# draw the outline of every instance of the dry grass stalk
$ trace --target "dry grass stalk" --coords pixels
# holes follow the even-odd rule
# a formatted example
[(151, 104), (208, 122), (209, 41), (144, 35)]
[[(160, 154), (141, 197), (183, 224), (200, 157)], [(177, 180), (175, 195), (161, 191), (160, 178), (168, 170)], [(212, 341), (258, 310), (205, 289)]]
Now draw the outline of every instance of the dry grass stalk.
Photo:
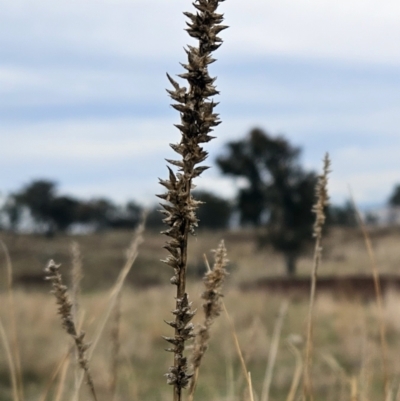
[(379, 315), (379, 326), (380, 334), (381, 352), (381, 356), (384, 380), (384, 385), (385, 399), (387, 399), (389, 390), (389, 380), (387, 354), (386, 327), (383, 306), (383, 300), (378, 268), (371, 240), (367, 229), (359, 211), (351, 191), (350, 190), (352, 204), (355, 211), (358, 223), (363, 235), (371, 266), (373, 276), (376, 299)]
[(268, 401), (269, 397), (270, 388), (272, 381), (273, 371), (275, 364), (277, 354), (278, 350), (280, 337), (284, 319), (288, 309), (289, 303), (286, 299), (282, 304), (280, 308), (278, 317), (276, 321), (274, 329), (270, 348), (268, 357), (268, 361), (266, 370), (264, 380), (261, 397), (261, 401)]
[(8, 364), (8, 370), (9, 368), (12, 389), (12, 393), (13, 401), (20, 401), (18, 389), (18, 384), (15, 364), (13, 358), (11, 349), (4, 326), (0, 318), (0, 336), (2, 341), (6, 356)]
[(184, 354), (185, 342), (193, 337), (193, 326), (190, 322), (194, 314), (186, 292), (187, 247), (189, 233), (193, 233), (198, 221), (195, 212), (199, 202), (194, 200), (190, 192), (194, 187), (192, 180), (209, 167), (196, 166), (207, 158), (207, 152), (200, 146), (214, 138), (209, 135), (220, 122), (214, 110), (216, 103), (208, 99), (218, 93), (214, 85), (215, 78), (210, 77), (207, 66), (215, 61), (211, 56), (212, 52), (218, 49), (223, 41), (217, 35), (226, 27), (222, 25), (223, 15), (216, 12), (219, 5), (223, 0), (196, 0), (193, 4), (197, 10), (195, 14), (188, 12), (184, 13), (189, 19), (187, 31), (189, 35), (198, 41), (198, 47), (190, 46), (186, 49), (188, 63), (183, 65), (186, 72), (178, 76), (188, 82), (188, 88), (182, 87), (167, 74), (174, 89), (167, 91), (175, 102), (172, 106), (180, 112), (181, 123), (176, 125), (182, 134), (180, 144), (171, 144), (172, 149), (181, 156), (181, 160), (166, 160), (172, 165), (178, 167), (180, 172), (175, 174), (169, 166), (169, 179), (159, 181), (168, 191), (159, 198), (169, 202), (162, 205), (165, 216), (164, 222), (171, 227), (163, 233), (171, 238), (164, 247), (171, 253), (164, 262), (173, 268), (174, 272), (171, 283), (177, 287), (176, 295), (175, 320), (167, 323), (176, 330), (174, 336), (164, 338), (174, 346), (167, 350), (174, 353), (174, 364), (166, 375), (168, 384), (174, 385), (174, 401), (180, 401), (182, 397), (182, 389), (188, 385), (191, 376), (188, 372), (187, 360)]
[(64, 366), (72, 351), (72, 347), (65, 352), (65, 353), (56, 366), (43, 391), (39, 399), (39, 401), (46, 401), (47, 397), (52, 386), (55, 380)]
[[(81, 281), (83, 277), (82, 270), (82, 261), (81, 254), (79, 246), (77, 242), (73, 241), (71, 244), (70, 250), (72, 258), (71, 280), (72, 284), (71, 292), (72, 312), (72, 316), (76, 326), (78, 321), (79, 307), (79, 299), (81, 291)], [(75, 347), (74, 352), (75, 359), (74, 357), (75, 366), (74, 377), (74, 382), (75, 394), (78, 394), (79, 380), (80, 376), (79, 365), (78, 361), (79, 357)], [(75, 397), (73, 401), (78, 401)]]
[(112, 400), (116, 400), (117, 391), (117, 387), (119, 368), (119, 361), (121, 344), (120, 341), (120, 332), (121, 310), (121, 292), (119, 292), (117, 297), (113, 311), (112, 321), (110, 333), (111, 347), (111, 374), (109, 388), (112, 396)]
[(358, 401), (359, 399), (358, 383), (357, 378), (356, 376), (352, 376), (350, 380), (351, 396), (351, 401)]
[(79, 244), (74, 241), (71, 244), (72, 265), (71, 276), (72, 287), (71, 290), (72, 313), (75, 323), (78, 321), (79, 301), (81, 290), (80, 284), (83, 277), (82, 268), (82, 259)]
[[(90, 360), (98, 344), (103, 333), (109, 318), (111, 315), (118, 297), (123, 287), (125, 280), (133, 265), (138, 255), (138, 250), (139, 246), (143, 241), (143, 234), (145, 226), (146, 212), (142, 217), (142, 221), (136, 229), (131, 243), (126, 253), (126, 261), (114, 285), (111, 289), (108, 298), (107, 307), (102, 319), (98, 325), (90, 348), (88, 352), (88, 360)], [(80, 376), (79, 385), (76, 391), (79, 391), (83, 380), (83, 375)], [(76, 392), (75, 397), (78, 396)]]
[(222, 310), (221, 299), (223, 297), (222, 288), (227, 272), (225, 268), (228, 262), (226, 249), (223, 239), (215, 251), (215, 261), (212, 270), (206, 262), (208, 269), (203, 279), (206, 290), (202, 293), (202, 297), (205, 302), (203, 303), (204, 319), (203, 324), (197, 329), (192, 356), (192, 363), (194, 374), (190, 383), (189, 394), (189, 401), (193, 400), (194, 394), (196, 388), (200, 365), (203, 357), (208, 348), (208, 344), (210, 337), (210, 328), (214, 321), (220, 314)]
[(69, 335), (73, 338), (78, 354), (78, 359), (79, 365), (85, 374), (87, 383), (91, 394), (94, 400), (97, 401), (97, 398), (92, 377), (89, 369), (88, 360), (86, 354), (89, 344), (84, 342), (85, 333), (76, 329), (72, 314), (72, 303), (67, 292), (67, 287), (63, 284), (62, 277), (59, 271), (60, 265), (56, 265), (52, 259), (48, 264), (45, 270), (47, 280), (51, 282), (53, 290), (52, 291), (56, 298), (58, 306), (58, 313), (61, 318), (63, 327)]
[(249, 396), (252, 401), (254, 400), (253, 388), (252, 385), (250, 372), (247, 369), (246, 364), (240, 345), (238, 337), (236, 331), (234, 323), (228, 312), (228, 311), (223, 301), (222, 302), (222, 307), (225, 313), (225, 315), (229, 324), (237, 353), (240, 361), (243, 374), (247, 383), (248, 388)]
[(311, 372), (312, 368), (312, 342), (313, 320), (313, 314), (315, 298), (317, 275), (322, 255), (322, 231), (326, 218), (325, 213), (325, 209), (329, 202), (328, 189), (328, 179), (330, 164), (331, 164), (328, 153), (326, 154), (323, 163), (323, 173), (319, 176), (316, 188), (316, 195), (317, 201), (313, 208), (313, 211), (316, 216), (314, 227), (315, 246), (312, 272), (311, 277), (311, 286), (308, 317), (307, 326), (307, 332), (306, 349), (304, 369), (303, 394), (304, 399), (308, 399), (313, 400)]
[(18, 396), (21, 401), (24, 400), (23, 382), (22, 375), (21, 360), (19, 347), (18, 334), (16, 319), (15, 306), (13, 284), (13, 268), (9, 252), (7, 247), (5, 243), (0, 240), (0, 244), (3, 250), (5, 257), (6, 261), (7, 281), (7, 288), (9, 308), (9, 314), (11, 325), (11, 350), (15, 365), (15, 370), (17, 385)]
[(300, 381), (303, 370), (303, 363), (301, 353), (293, 343), (287, 340), (287, 344), (291, 352), (295, 355), (296, 361), (296, 365), (291, 384), (290, 390), (286, 399), (286, 401), (294, 401), (295, 399), (296, 394)]
[(66, 382), (67, 374), (70, 363), (70, 356), (68, 355), (69, 356), (65, 359), (63, 364), (61, 368), (59, 380), (57, 388), (55, 398), (54, 396), (54, 401), (61, 401), (62, 397), (63, 396)]

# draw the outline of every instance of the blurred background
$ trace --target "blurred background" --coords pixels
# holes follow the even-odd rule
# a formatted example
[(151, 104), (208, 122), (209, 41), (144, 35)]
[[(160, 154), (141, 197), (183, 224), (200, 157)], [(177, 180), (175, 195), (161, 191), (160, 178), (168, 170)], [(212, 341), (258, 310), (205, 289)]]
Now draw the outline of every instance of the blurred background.
[[(181, 135), (172, 125), (180, 120), (164, 89), (169, 87), (165, 72), (175, 75), (183, 72), (179, 62), (185, 62), (184, 44), (191, 43), (184, 31), (186, 1), (125, 0), (68, 2), (44, 0), (33, 3), (25, 0), (3, 1), (0, 22), (0, 140), (0, 180), (3, 197), (36, 179), (56, 181), (60, 193), (82, 198), (106, 197), (115, 202), (122, 203), (133, 199), (146, 205), (155, 203), (154, 193), (161, 191), (156, 178), (166, 176), (165, 158), (173, 155), (167, 144), (179, 141)], [(333, 203), (342, 204), (348, 197), (348, 184), (352, 187), (356, 199), (363, 209), (383, 207), (400, 178), (397, 149), (400, 144), (399, 126), (400, 83), (398, 42), (400, 9), (395, 1), (357, 0), (328, 2), (283, 0), (278, 2), (250, 0), (245, 2), (232, 0), (221, 5), (230, 29), (223, 33), (224, 44), (215, 55), (219, 61), (210, 67), (211, 74), (217, 76), (219, 111), (223, 122), (215, 132), (217, 138), (206, 147), (211, 152), (208, 162), (212, 167), (228, 141), (241, 139), (256, 126), (275, 136), (281, 133), (293, 145), (302, 149), (301, 163), (306, 169), (319, 170), (325, 152), (329, 152), (333, 161), (330, 188)], [(216, 167), (206, 172), (198, 182), (199, 189), (209, 190), (224, 198), (233, 198), (240, 183), (222, 175)]]
[[(320, 1), (316, 0), (228, 0), (220, 6), (229, 29), (220, 33), (225, 42), (215, 54), (217, 62), (209, 67), (220, 94), (215, 97), (222, 122), (214, 131), (215, 139), (204, 147), (210, 153), (206, 164), (212, 167), (197, 180), (195, 196), (206, 203), (200, 206), (198, 236), (191, 239), (189, 258), (189, 282), (195, 296), (202, 291), (198, 285), (205, 270), (203, 257), (224, 237), (231, 262), (226, 303), (233, 313), (257, 391), (261, 388), (276, 312), (289, 293), (292, 302), (282, 336), (303, 335), (309, 287), (291, 296), (300, 279), (309, 277), (312, 260), (312, 237), (314, 188), (326, 151), (332, 160), (329, 188), (330, 197), (321, 276), (331, 279), (353, 275), (370, 279), (367, 289), (346, 281), (340, 291), (331, 282), (317, 304), (316, 316), (321, 324), (316, 330), (317, 368), (321, 374), (314, 387), (324, 400), (342, 400), (351, 378), (374, 400), (383, 395), (376, 307), (362, 303), (374, 299), (369, 260), (350, 199), (350, 188), (371, 234), (377, 262), (384, 276), (385, 314), (390, 339), (390, 374), (400, 376), (398, 294), (388, 292), (389, 285), (400, 288), (398, 275), (400, 206), (400, 48), (400, 8), (397, 1), (357, 0)], [(148, 210), (145, 241), (127, 280), (130, 286), (122, 303), (121, 358), (120, 400), (152, 399), (162, 401), (170, 399), (170, 388), (157, 386), (169, 364), (166, 355), (158, 356), (165, 344), (160, 339), (167, 329), (162, 321), (168, 318), (165, 295), (173, 305), (172, 287), (166, 286), (171, 273), (158, 261), (165, 256), (161, 217), (155, 194), (164, 192), (157, 178), (167, 179), (166, 159), (175, 158), (168, 144), (179, 142), (179, 114), (170, 105), (167, 76), (182, 73), (186, 57), (184, 46), (193, 43), (184, 30), (186, 17), (181, 13), (192, 8), (187, 0), (39, 0), (0, 0), (0, 237), (4, 252), (7, 248), (14, 267), (14, 283), (24, 290), (17, 292), (17, 325), (20, 330), (23, 380), (27, 388), (27, 400), (39, 399), (55, 366), (61, 366), (70, 388), (74, 378), (66, 366), (59, 365), (61, 332), (42, 329), (59, 325), (48, 286), (43, 280), (43, 268), (51, 257), (62, 263), (66, 277), (78, 254), (84, 270), (82, 309), (88, 311), (84, 325), (91, 336), (95, 331), (93, 321), (102, 316), (107, 299), (104, 295), (125, 262), (125, 252), (144, 209)], [(199, 399), (238, 400), (243, 387), (233, 345), (224, 340), (227, 329), (222, 323), (216, 329), (219, 336), (199, 387)], [(274, 400), (284, 400), (292, 379), (293, 357), (288, 347), (278, 352), (277, 375), (270, 390)], [(109, 345), (106, 340), (93, 367), (98, 387), (107, 395)], [(0, 354), (0, 396), (7, 401), (12, 399), (6, 359)], [(294, 287), (282, 287), (272, 296), (267, 282), (272, 276), (295, 281)], [(1, 317), (8, 314), (9, 305), (1, 301)]]

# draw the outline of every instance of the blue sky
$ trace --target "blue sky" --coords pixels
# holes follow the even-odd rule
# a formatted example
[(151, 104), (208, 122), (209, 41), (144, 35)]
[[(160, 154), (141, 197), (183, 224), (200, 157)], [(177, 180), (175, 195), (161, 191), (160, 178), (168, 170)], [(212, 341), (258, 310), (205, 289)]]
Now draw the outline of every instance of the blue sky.
[[(165, 73), (176, 74), (183, 72), (178, 62), (185, 62), (184, 46), (192, 40), (184, 33), (185, 19), (181, 12), (192, 9), (188, 1), (142, 0), (42, 0), (35, 2), (24, 0), (0, 0), (0, 188), (4, 194), (36, 178), (48, 178), (59, 182), (61, 192), (83, 197), (107, 196), (121, 202), (131, 198), (144, 202), (154, 201), (154, 193), (161, 191), (157, 178), (167, 176), (164, 159), (173, 156), (167, 144), (179, 141), (179, 133), (173, 126), (180, 118), (171, 107), (165, 89), (168, 85)], [(227, 141), (241, 138), (255, 125), (273, 134), (283, 134), (294, 144), (303, 147), (302, 162), (307, 168), (319, 169), (324, 152), (329, 151), (333, 162), (330, 189), (333, 202), (341, 202), (348, 197), (348, 184), (352, 187), (357, 200), (362, 206), (384, 203), (396, 183), (400, 183), (400, 44), (400, 7), (397, 1), (357, 0), (279, 0), (226, 0), (221, 7), (230, 28), (222, 33), (225, 42), (215, 55), (218, 61), (211, 66), (211, 75), (217, 75), (219, 110), (223, 123), (214, 131), (217, 138), (208, 145), (211, 166)], [(200, 188), (215, 190), (222, 195), (231, 196), (239, 183), (220, 176), (216, 168), (206, 171), (197, 183)]]

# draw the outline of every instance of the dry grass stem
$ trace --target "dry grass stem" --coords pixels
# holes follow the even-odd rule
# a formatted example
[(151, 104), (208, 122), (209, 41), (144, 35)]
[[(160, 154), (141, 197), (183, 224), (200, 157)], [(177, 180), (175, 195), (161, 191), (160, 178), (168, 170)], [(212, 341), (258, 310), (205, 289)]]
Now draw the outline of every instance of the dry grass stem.
[(351, 394), (351, 401), (357, 401), (359, 400), (358, 383), (357, 378), (356, 376), (352, 376), (350, 380)]
[(227, 272), (225, 268), (228, 263), (226, 248), (223, 239), (215, 251), (215, 261), (212, 269), (210, 269), (208, 262), (206, 263), (207, 271), (203, 279), (206, 290), (202, 294), (202, 298), (205, 302), (203, 303), (204, 319), (203, 323), (197, 329), (192, 356), (192, 365), (194, 373), (190, 383), (189, 394), (189, 400), (193, 401), (194, 393), (196, 388), (200, 365), (203, 357), (208, 347), (208, 343), (210, 338), (210, 328), (214, 321), (220, 314), (222, 310), (221, 299), (223, 297), (222, 288)]
[(61, 368), (59, 380), (54, 401), (59, 401), (61, 400), (64, 393), (64, 392), (66, 381), (67, 374), (70, 363), (70, 358), (68, 354), (68, 357), (64, 360)]
[(249, 389), (249, 393), (250, 401), (254, 401), (254, 395), (252, 382), (251, 373), (250, 371), (246, 373), (248, 374)]
[(56, 265), (52, 259), (48, 264), (45, 270), (47, 280), (51, 282), (53, 290), (52, 291), (56, 298), (58, 306), (58, 313), (61, 318), (63, 327), (69, 335), (73, 338), (78, 354), (78, 359), (79, 365), (85, 374), (89, 390), (94, 400), (97, 401), (97, 398), (92, 377), (89, 369), (88, 360), (86, 355), (86, 351), (89, 347), (89, 344), (84, 342), (85, 333), (82, 331), (78, 331), (73, 320), (72, 311), (72, 303), (67, 292), (67, 287), (63, 284), (62, 277), (59, 271), (60, 265)]
[(11, 350), (5, 329), (2, 321), (0, 318), (0, 334), (3, 345), (5, 352), (8, 364), (8, 369), (9, 369), (12, 388), (12, 393), (13, 401), (20, 401), (18, 389), (18, 386), (16, 370)]
[(319, 176), (316, 188), (316, 196), (317, 200), (313, 210), (316, 216), (314, 227), (315, 246), (313, 264), (311, 276), (311, 286), (307, 327), (306, 351), (305, 356), (303, 391), (303, 396), (305, 400), (309, 399), (313, 401), (311, 372), (312, 368), (312, 342), (313, 320), (313, 315), (318, 269), (321, 261), (322, 253), (322, 230), (326, 219), (325, 210), (329, 203), (328, 188), (328, 179), (330, 164), (331, 164), (328, 153), (327, 155), (326, 153), (323, 164), (323, 173)]
[[(143, 241), (143, 231), (144, 233), (146, 215), (143, 215), (142, 220), (136, 230), (132, 241), (126, 253), (126, 261), (114, 285), (109, 292), (107, 307), (99, 324), (95, 332), (94, 338), (88, 353), (88, 360), (90, 360), (97, 346), (104, 331), (109, 318), (111, 315), (118, 297), (118, 295), (121, 291), (126, 278), (132, 267), (138, 255), (138, 250), (139, 246)], [(81, 375), (77, 391), (79, 392), (84, 377)]]
[(173, 400), (178, 401), (182, 400), (182, 389), (186, 388), (192, 376), (188, 371), (187, 359), (184, 355), (185, 343), (193, 337), (193, 326), (190, 322), (194, 314), (186, 292), (187, 248), (189, 233), (193, 234), (198, 221), (195, 213), (200, 202), (193, 199), (191, 192), (194, 187), (193, 180), (209, 167), (199, 166), (207, 157), (207, 153), (200, 144), (209, 142), (213, 137), (209, 135), (220, 122), (214, 109), (217, 104), (209, 99), (218, 93), (214, 84), (215, 78), (209, 77), (208, 66), (216, 60), (211, 57), (212, 52), (218, 49), (223, 41), (217, 36), (226, 26), (221, 25), (223, 18), (222, 14), (217, 13), (218, 6), (224, 0), (195, 0), (193, 4), (196, 9), (195, 14), (189, 12), (183, 13), (189, 19), (187, 33), (198, 42), (198, 46), (187, 46), (187, 64), (182, 64), (186, 72), (178, 76), (187, 81), (188, 87), (181, 86), (167, 74), (173, 89), (167, 91), (175, 103), (171, 106), (180, 112), (181, 123), (176, 125), (182, 135), (180, 143), (170, 145), (175, 152), (180, 155), (181, 160), (167, 160), (169, 164), (179, 168), (176, 174), (169, 166), (169, 179), (159, 181), (168, 191), (158, 197), (168, 202), (161, 205), (166, 217), (163, 221), (170, 227), (163, 233), (171, 238), (164, 247), (171, 254), (163, 261), (175, 271), (170, 282), (176, 286), (176, 304), (173, 313), (175, 317), (174, 321), (167, 322), (174, 330), (174, 336), (164, 338), (173, 346), (167, 349), (174, 354), (174, 363), (166, 375), (168, 384), (173, 385)]
[(264, 379), (261, 397), (261, 401), (268, 401), (269, 398), (270, 388), (272, 381), (273, 371), (275, 364), (283, 323), (285, 316), (286, 316), (289, 304), (289, 301), (285, 300), (281, 305), (274, 329), (270, 347), (268, 357), (268, 361)]
[(243, 374), (244, 377), (247, 383), (249, 395), (252, 401), (254, 399), (253, 390), (251, 380), (251, 375), (250, 377), (249, 372), (247, 369), (246, 364), (240, 345), (236, 331), (234, 323), (228, 312), (228, 311), (223, 301), (221, 303), (227, 320), (230, 327), (235, 346), (235, 348), (239, 357)]
[(21, 401), (25, 400), (24, 399), (23, 383), (22, 374), (20, 351), (19, 345), (17, 325), (16, 318), (16, 311), (14, 298), (13, 281), (13, 268), (9, 252), (7, 247), (5, 243), (0, 240), (0, 244), (3, 250), (5, 257), (6, 261), (7, 281), (7, 286), (9, 309), (8, 307), (11, 326), (11, 349), (13, 357), (15, 363), (15, 367), (17, 383), (18, 394)]
[(374, 283), (375, 292), (379, 315), (379, 328), (380, 332), (381, 354), (382, 365), (384, 380), (385, 399), (387, 398), (389, 389), (389, 379), (387, 357), (386, 327), (383, 307), (383, 300), (378, 268), (371, 240), (367, 229), (362, 218), (351, 191), (350, 190), (352, 204), (355, 211), (358, 223), (363, 235), (371, 266)]
[(72, 268), (71, 273), (71, 279), (72, 285), (71, 292), (72, 310), (72, 314), (75, 322), (79, 321), (78, 320), (79, 303), (79, 299), (81, 291), (80, 285), (83, 277), (82, 268), (82, 259), (79, 244), (75, 241), (71, 243)]
[(112, 315), (112, 320), (110, 334), (111, 350), (110, 357), (111, 355), (110, 372), (110, 382), (109, 386), (110, 392), (112, 396), (112, 400), (116, 400), (117, 391), (117, 387), (119, 368), (119, 361), (121, 344), (120, 341), (120, 332), (121, 310), (121, 300), (122, 292), (119, 292), (116, 300)]
[(136, 230), (132, 241), (127, 251), (126, 257), (126, 261), (114, 285), (110, 291), (108, 299), (107, 308), (102, 320), (99, 324), (94, 337), (93, 343), (89, 351), (89, 359), (90, 359), (95, 349), (106, 326), (108, 320), (113, 310), (118, 297), (123, 287), (125, 280), (133, 265), (138, 255), (138, 250), (139, 246), (143, 241), (143, 234), (145, 225), (145, 221), (143, 220)]
[(289, 341), (287, 341), (287, 344), (290, 350), (294, 355), (296, 359), (296, 363), (295, 370), (293, 376), (291, 385), (290, 390), (286, 399), (286, 401), (294, 401), (301, 378), (303, 370), (303, 364), (302, 357), (300, 352), (295, 345), (294, 345)]
[[(80, 248), (77, 242), (73, 241), (71, 244), (70, 250), (72, 258), (71, 280), (72, 284), (71, 290), (72, 316), (76, 326), (79, 319), (79, 300), (81, 289), (80, 285), (83, 277), (82, 268), (82, 260), (81, 255)], [(80, 373), (78, 363), (79, 358), (76, 349), (74, 349), (75, 359), (74, 357), (74, 362), (75, 367), (74, 372), (74, 380), (75, 394), (78, 393)], [(73, 401), (77, 401), (76, 397)]]
[(49, 392), (55, 380), (59, 374), (65, 363), (65, 361), (69, 358), (71, 351), (72, 353), (72, 348), (71, 348), (67, 350), (67, 351), (60, 360), (54, 370), (51, 376), (46, 385), (46, 386), (39, 399), (39, 401), (46, 401)]

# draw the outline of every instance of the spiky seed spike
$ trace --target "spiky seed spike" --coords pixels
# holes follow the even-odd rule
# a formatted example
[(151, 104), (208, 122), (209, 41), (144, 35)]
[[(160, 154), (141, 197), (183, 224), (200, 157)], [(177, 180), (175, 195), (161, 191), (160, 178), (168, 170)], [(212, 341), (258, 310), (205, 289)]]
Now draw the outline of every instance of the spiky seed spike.
[(167, 242), (166, 249), (171, 255), (164, 260), (174, 268), (174, 274), (170, 281), (177, 286), (177, 290), (174, 328), (176, 345), (172, 350), (174, 354), (174, 366), (170, 368), (167, 378), (168, 383), (174, 385), (174, 401), (181, 401), (181, 390), (186, 387), (192, 375), (188, 372), (187, 361), (183, 354), (185, 347), (185, 341), (193, 336), (193, 327), (190, 322), (194, 313), (188, 300), (185, 288), (187, 261), (187, 243), (189, 233), (194, 234), (194, 230), (197, 225), (196, 209), (200, 203), (194, 200), (190, 193), (195, 186), (192, 180), (201, 174), (208, 167), (198, 165), (208, 157), (200, 144), (210, 141), (213, 137), (209, 135), (213, 128), (219, 124), (218, 115), (212, 112), (216, 104), (210, 98), (219, 93), (214, 85), (216, 79), (209, 76), (208, 67), (215, 60), (210, 53), (220, 46), (221, 40), (217, 35), (227, 27), (221, 24), (223, 18), (222, 14), (217, 13), (217, 9), (222, 0), (195, 0), (193, 4), (197, 12), (184, 12), (187, 19), (187, 33), (198, 40), (198, 46), (188, 46), (185, 50), (188, 59), (183, 65), (185, 72), (179, 76), (188, 82), (187, 88), (181, 86), (167, 73), (167, 77), (174, 90), (166, 90), (175, 103), (171, 106), (180, 112), (180, 122), (176, 125), (182, 136), (179, 144), (170, 145), (175, 152), (182, 156), (182, 160), (166, 160), (170, 165), (178, 167), (179, 172), (174, 173), (169, 166), (169, 179), (159, 181), (167, 190), (167, 194), (159, 197), (169, 203), (167, 207), (163, 207), (166, 217), (163, 221), (171, 227), (163, 232), (171, 239)]

